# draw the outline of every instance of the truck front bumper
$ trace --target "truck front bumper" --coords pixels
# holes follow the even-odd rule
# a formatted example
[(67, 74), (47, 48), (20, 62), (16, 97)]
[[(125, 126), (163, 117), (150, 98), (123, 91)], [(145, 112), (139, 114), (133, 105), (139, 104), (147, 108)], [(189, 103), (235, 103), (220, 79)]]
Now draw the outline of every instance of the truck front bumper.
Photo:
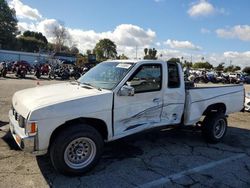
[(12, 112), (12, 110), (9, 111), (10, 129), (11, 133), (15, 141), (20, 148), (24, 151), (30, 153), (34, 153), (35, 149), (35, 137), (33, 136), (28, 136), (25, 134), (25, 130), (19, 126), (17, 121), (16, 121), (14, 116)]

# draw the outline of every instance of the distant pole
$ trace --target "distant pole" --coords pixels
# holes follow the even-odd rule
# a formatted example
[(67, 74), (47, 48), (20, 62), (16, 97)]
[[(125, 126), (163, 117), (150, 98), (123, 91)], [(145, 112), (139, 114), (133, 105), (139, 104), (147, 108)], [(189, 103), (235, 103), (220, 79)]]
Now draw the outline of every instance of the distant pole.
[(137, 48), (138, 48), (136, 44), (136, 60), (137, 58)]
[(192, 54), (191, 56), (191, 64), (192, 62)]

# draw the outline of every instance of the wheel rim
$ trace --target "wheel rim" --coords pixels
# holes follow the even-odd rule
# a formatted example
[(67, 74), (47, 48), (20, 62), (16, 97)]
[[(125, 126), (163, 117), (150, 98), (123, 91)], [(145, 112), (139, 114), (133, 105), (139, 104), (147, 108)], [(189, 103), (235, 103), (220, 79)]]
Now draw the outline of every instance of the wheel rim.
[(89, 165), (93, 160), (96, 155), (96, 146), (93, 140), (89, 138), (85, 137), (82, 137), (75, 139), (69, 143), (65, 150), (64, 155), (64, 159), (66, 164), (71, 168), (76, 169), (80, 169), (85, 167)]
[(226, 128), (226, 123), (224, 119), (221, 119), (217, 121), (214, 127), (214, 134), (215, 138), (219, 139), (220, 138), (224, 135)]

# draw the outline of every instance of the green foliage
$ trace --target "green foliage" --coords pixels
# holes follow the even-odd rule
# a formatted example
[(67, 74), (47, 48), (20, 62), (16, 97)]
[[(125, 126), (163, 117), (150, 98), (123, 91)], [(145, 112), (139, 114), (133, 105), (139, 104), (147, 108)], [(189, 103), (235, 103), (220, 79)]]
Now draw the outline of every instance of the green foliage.
[(116, 58), (118, 59), (125, 60), (129, 59), (126, 55), (122, 54), (123, 55), (120, 55)]
[(39, 49), (43, 49), (47, 46), (46, 45), (44, 42), (33, 37), (27, 37), (21, 36), (19, 37), (18, 37), (17, 41), (19, 48), (19, 50), (29, 52), (38, 52), (41, 50)]
[(223, 62), (221, 63), (216, 67), (215, 68), (216, 71), (223, 71), (224, 69), (224, 64), (226, 63)]
[(145, 54), (144, 59), (150, 59), (154, 60), (157, 59), (156, 54), (157, 56), (157, 51), (154, 47), (153, 49), (149, 48), (150, 49), (146, 48), (145, 47), (144, 52)]
[(212, 66), (209, 62), (197, 62), (195, 63), (194, 63), (192, 67), (195, 69), (212, 69), (213, 68), (213, 64)]
[(48, 41), (47, 40), (45, 36), (41, 33), (30, 31), (25, 31), (22, 35), (17, 38), (17, 49), (22, 51), (33, 52), (39, 52), (41, 50), (47, 50)]
[(245, 67), (242, 71), (243, 72), (249, 75), (250, 75), (250, 67), (249, 66)]
[(234, 72), (238, 70), (240, 70), (242, 69), (238, 66), (231, 65), (227, 67), (223, 70), (226, 72)]
[(99, 41), (96, 45), (94, 49), (94, 53), (96, 54), (97, 60), (98, 61), (104, 61), (104, 60), (116, 58), (117, 54), (116, 46), (114, 42), (109, 39), (103, 39)]
[(23, 34), (24, 37), (31, 37), (43, 42), (46, 46), (48, 43), (47, 38), (44, 36), (43, 35), (41, 32), (25, 31)]
[(180, 63), (180, 61), (181, 63), (180, 58), (171, 58), (167, 61), (169, 62)]
[(9, 49), (14, 48), (15, 38), (18, 33), (17, 26), (17, 21), (15, 11), (14, 9), (10, 9), (10, 8), (5, 0), (0, 0), (0, 48)]
[(182, 66), (185, 67), (190, 68), (194, 65), (193, 64), (192, 62), (189, 62), (185, 60)]

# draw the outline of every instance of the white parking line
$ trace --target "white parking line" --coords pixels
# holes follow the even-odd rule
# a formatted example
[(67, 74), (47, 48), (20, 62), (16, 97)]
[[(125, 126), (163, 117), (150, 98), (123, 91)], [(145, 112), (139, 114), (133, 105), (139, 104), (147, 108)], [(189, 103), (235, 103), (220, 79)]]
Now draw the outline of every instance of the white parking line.
[(165, 184), (173, 180), (179, 179), (189, 174), (195, 173), (208, 169), (212, 168), (218, 165), (219, 165), (235, 160), (242, 158), (246, 156), (246, 154), (237, 154), (239, 155), (231, 156), (231, 157), (216, 161), (200, 166), (187, 170), (185, 170), (181, 172), (164, 177), (147, 183), (139, 186), (139, 187), (144, 188), (148, 188)]

